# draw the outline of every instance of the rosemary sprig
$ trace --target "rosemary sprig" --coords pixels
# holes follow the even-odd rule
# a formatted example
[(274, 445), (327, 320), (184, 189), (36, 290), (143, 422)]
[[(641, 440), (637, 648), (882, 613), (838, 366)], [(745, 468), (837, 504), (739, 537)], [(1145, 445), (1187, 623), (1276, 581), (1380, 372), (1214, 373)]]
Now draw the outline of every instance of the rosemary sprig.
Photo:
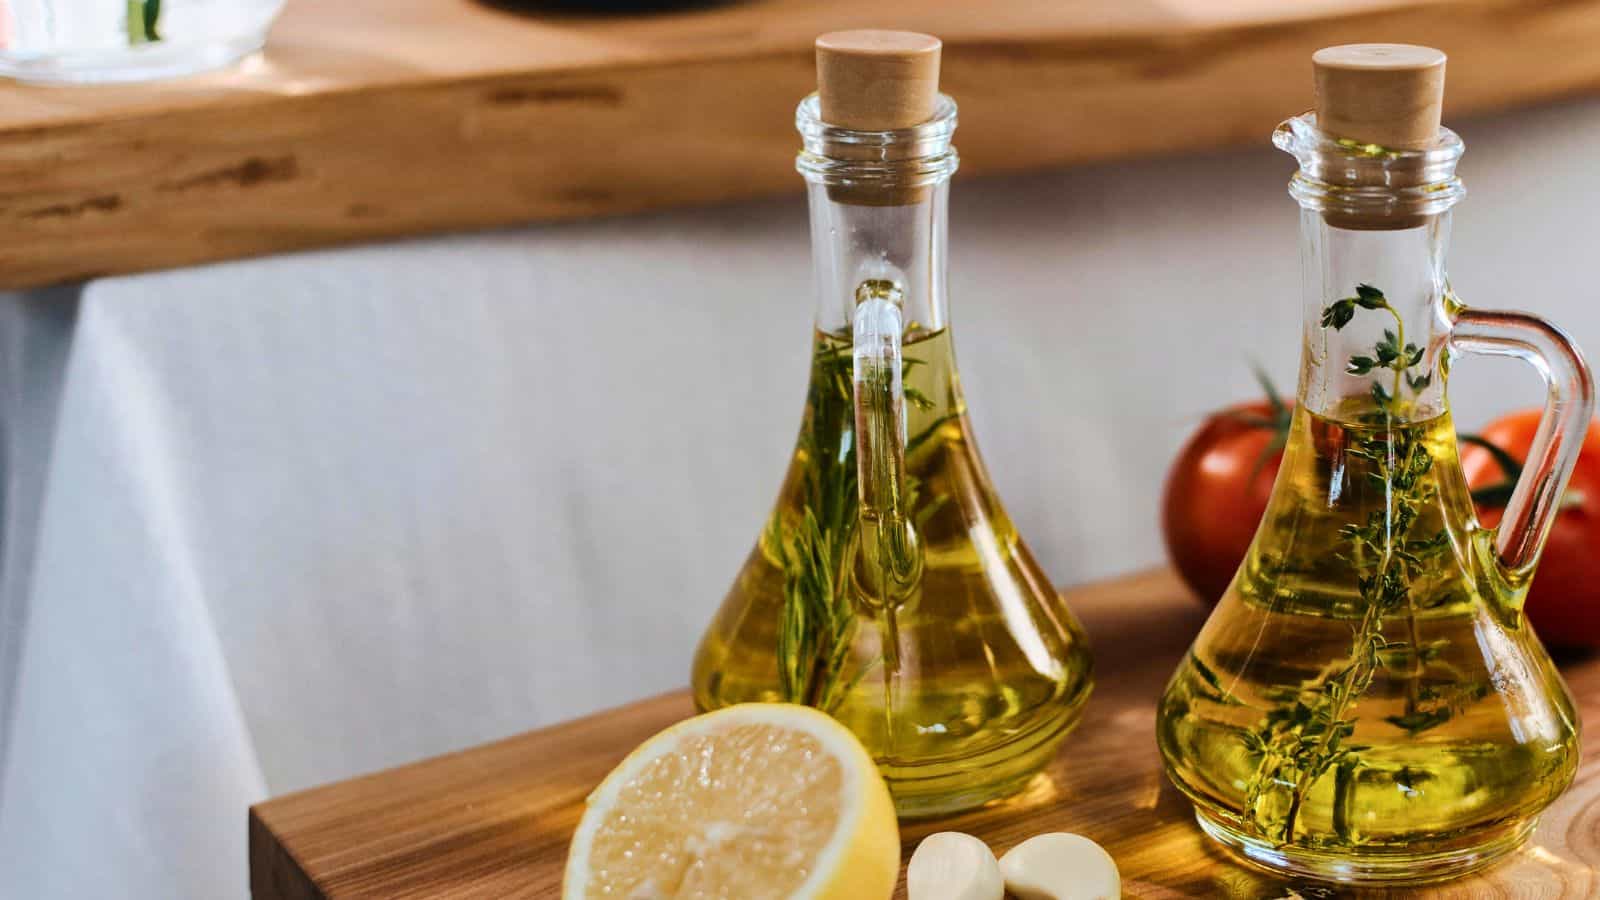
[(801, 426), (796, 453), (801, 458), (803, 515), (797, 523), (786, 523), (777, 510), (768, 524), (768, 545), (779, 553), (784, 574), (783, 606), (777, 640), (780, 692), (785, 700), (826, 708), (834, 679), (847, 654), (856, 623), (847, 594), (843, 562), (856, 502), (856, 466), (853, 433), (848, 426), (852, 416), (851, 356), (847, 349), (833, 348), (819, 338), (813, 352), (813, 377), (808, 388), (807, 415)]
[[(1368, 392), (1375, 409), (1362, 420), (1373, 428), (1351, 429), (1346, 456), (1366, 461), (1370, 483), (1386, 501), (1363, 522), (1346, 524), (1338, 533), (1348, 544), (1338, 557), (1350, 567), (1363, 603), (1362, 617), (1353, 630), (1350, 654), (1299, 685), (1280, 690), (1272, 699), (1279, 702), (1246, 741), (1261, 760), (1246, 801), (1261, 834), (1282, 844), (1293, 843), (1302, 805), (1316, 780), (1335, 767), (1355, 766), (1366, 747), (1349, 741), (1355, 730), (1354, 709), (1381, 667), (1405, 676), (1408, 688), (1405, 713), (1385, 719), (1411, 736), (1441, 725), (1482, 695), (1483, 686), (1469, 684), (1447, 693), (1421, 688), (1423, 670), (1441, 648), (1420, 646), (1412, 588), (1424, 575), (1431, 562), (1451, 551), (1448, 533), (1442, 527), (1424, 536), (1412, 533), (1437, 491), (1428, 476), (1435, 462), (1418, 429), (1402, 427), (1411, 402), (1403, 398), (1404, 388), (1418, 394), (1432, 383), (1432, 371), (1413, 373), (1424, 357), (1424, 348), (1405, 340), (1404, 320), (1380, 290), (1362, 283), (1354, 295), (1334, 301), (1322, 311), (1321, 326), (1341, 331), (1360, 310), (1384, 311), (1396, 322), (1368, 354), (1351, 355), (1345, 370), (1354, 376), (1378, 373)], [(1383, 634), (1385, 622), (1403, 614), (1406, 632), (1404, 640), (1391, 640)], [(1291, 787), (1287, 809), (1281, 814), (1267, 796), (1286, 784)]]
[[(802, 515), (798, 522), (785, 521), (777, 511), (769, 521), (764, 543), (778, 555), (783, 573), (783, 604), (776, 644), (780, 692), (784, 700), (832, 711), (864, 677), (884, 663), (881, 656), (863, 663), (846, 679), (845, 674), (857, 625), (857, 605), (846, 564), (849, 547), (858, 525), (857, 442), (854, 425), (851, 347), (834, 346), (819, 337), (814, 348), (812, 380), (796, 452), (802, 464)], [(903, 505), (914, 512), (918, 526), (942, 505), (942, 496), (921, 503), (919, 480), (906, 474)], [(905, 450), (908, 457), (933, 437), (941, 426), (960, 414), (953, 412), (935, 420), (908, 440)], [(918, 390), (904, 388), (906, 403), (921, 411), (931, 410), (936, 404)], [(925, 361), (906, 356), (902, 362), (902, 378)]]

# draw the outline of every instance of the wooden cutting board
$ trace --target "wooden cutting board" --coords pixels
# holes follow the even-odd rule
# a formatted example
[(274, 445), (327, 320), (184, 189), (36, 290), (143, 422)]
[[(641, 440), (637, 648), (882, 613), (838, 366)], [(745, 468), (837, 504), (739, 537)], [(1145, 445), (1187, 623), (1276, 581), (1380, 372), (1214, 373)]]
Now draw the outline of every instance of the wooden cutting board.
[(1247, 142), (1263, 148), (1275, 123), (1311, 106), (1310, 53), (1323, 45), (1367, 41), (1424, 41), (1451, 54), (1446, 122), (1468, 113), (1595, 91), (1600, 82), (1600, 0), (1055, 0), (728, 0), (633, 16), (583, 13), (584, 4), (528, 0), (290, 0), (262, 56), (225, 71), (152, 84), (64, 88), (0, 84), (0, 288), (20, 287), (401, 235), (603, 215), (796, 191), (794, 106), (816, 84), (810, 43), (821, 31), (866, 27), (924, 30), (945, 38), (943, 87), (961, 102), (960, 147), (965, 173), (1008, 171)]
[[(686, 693), (674, 693), (548, 729), (404, 767), (271, 800), (252, 808), (249, 819), (251, 884), (255, 900), (307, 900), (311, 898), (557, 898), (568, 841), (580, 815), (583, 797), (639, 741), (693, 711)], [(1119, 862), (1127, 897), (1322, 898), (1356, 895), (1271, 878), (1236, 864), (1200, 836), (1189, 806), (1162, 776), (1153, 736), (1156, 701), (1169, 674), (1204, 619), (1204, 611), (1168, 572), (1154, 572), (1088, 586), (1067, 594), (1088, 630), (1096, 652), (1097, 684), (1084, 720), (1048, 771), (1018, 799), (951, 819), (902, 827), (906, 855), (926, 833), (955, 829), (979, 835), (999, 852), (1040, 831), (1065, 830), (1086, 834), (1103, 844)], [(1375, 893), (1363, 896), (1567, 898), (1578, 900), (1600, 896), (1600, 742), (1588, 743), (1575, 786), (1547, 812), (1535, 837), (1522, 851), (1485, 874), (1424, 891)], [(1587, 718), (1600, 715), (1600, 657), (1566, 661), (1564, 673)]]

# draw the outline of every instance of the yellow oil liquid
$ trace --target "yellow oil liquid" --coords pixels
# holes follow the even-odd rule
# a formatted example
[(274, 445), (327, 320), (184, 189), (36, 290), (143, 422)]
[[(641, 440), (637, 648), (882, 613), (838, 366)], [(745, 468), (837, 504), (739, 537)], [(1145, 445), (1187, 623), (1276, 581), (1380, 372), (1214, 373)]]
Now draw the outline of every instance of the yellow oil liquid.
[[(1207, 831), (1256, 861), (1305, 874), (1396, 881), (1425, 880), (1467, 871), (1518, 845), (1543, 809), (1572, 782), (1578, 757), (1578, 732), (1571, 700), (1558, 674), (1520, 612), (1520, 596), (1497, 571), (1489, 532), (1478, 528), (1458, 461), (1454, 428), (1448, 414), (1408, 424), (1343, 424), (1297, 410), (1274, 495), (1243, 566), (1167, 689), (1158, 717), (1158, 740), (1171, 778), (1193, 801)], [(1384, 421), (1370, 412), (1354, 421)]]
[(947, 330), (906, 335), (903, 370), (907, 433), (903, 501), (919, 542), (921, 571), (909, 593), (886, 604), (870, 594), (871, 576), (859, 573), (865, 558), (858, 497), (851, 338), (817, 333), (808, 399), (797, 446), (773, 514), (698, 649), (692, 679), (697, 705), (704, 710), (751, 700), (801, 702), (825, 709), (854, 730), (878, 762), (903, 816), (931, 815), (967, 808), (1016, 792), (1046, 764), (1081, 712), (1090, 688), (1090, 660), (1080, 628), (1020, 539), (997, 498), (972, 441)]

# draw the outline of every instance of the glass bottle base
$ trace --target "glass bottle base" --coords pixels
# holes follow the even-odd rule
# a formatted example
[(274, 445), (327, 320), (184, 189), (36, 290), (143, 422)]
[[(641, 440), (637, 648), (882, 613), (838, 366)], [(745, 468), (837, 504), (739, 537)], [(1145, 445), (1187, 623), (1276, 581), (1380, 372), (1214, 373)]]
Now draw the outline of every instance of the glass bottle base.
[(1456, 847), (1434, 853), (1382, 852), (1365, 851), (1340, 853), (1274, 845), (1255, 837), (1245, 835), (1196, 809), (1196, 819), (1202, 830), (1245, 863), (1276, 874), (1350, 885), (1374, 886), (1416, 884), (1449, 880), (1469, 874), (1493, 863), (1523, 845), (1537, 824), (1537, 818), (1519, 822), (1495, 832), (1468, 847)]
[(225, 67), (260, 49), (265, 42), (266, 29), (230, 38), (203, 42), (157, 42), (119, 49), (50, 53), (28, 55), (0, 53), (0, 77), (31, 83), (65, 85), (137, 82), (184, 76)]
[(901, 819), (926, 819), (953, 814), (1007, 799), (1021, 792), (1054, 758), (1062, 742), (1079, 722), (1089, 691), (1083, 690), (1073, 705), (1062, 708), (1054, 719), (1012, 741), (977, 755), (956, 760), (938, 760), (913, 766), (880, 766), (894, 800), (896, 812)]

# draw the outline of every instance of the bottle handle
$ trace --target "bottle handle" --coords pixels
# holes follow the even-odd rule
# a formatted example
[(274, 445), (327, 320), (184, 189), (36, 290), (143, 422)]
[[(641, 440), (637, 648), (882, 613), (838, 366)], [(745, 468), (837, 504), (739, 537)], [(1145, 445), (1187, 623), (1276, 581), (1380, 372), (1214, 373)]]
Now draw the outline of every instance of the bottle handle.
[(853, 395), (858, 480), (860, 549), (866, 569), (865, 599), (873, 605), (891, 606), (904, 597), (921, 573), (921, 551), (906, 505), (905, 451), (908, 431), (903, 384), (902, 344), (903, 320), (899, 290), (887, 282), (872, 280), (858, 288), (853, 319)]
[(1528, 460), (1510, 496), (1496, 534), (1496, 553), (1503, 567), (1514, 578), (1525, 577), (1537, 561), (1560, 507), (1560, 501), (1577, 460), (1595, 405), (1592, 375), (1578, 348), (1564, 332), (1540, 317), (1518, 312), (1480, 310), (1456, 306), (1449, 338), (1451, 349), (1470, 353), (1514, 357), (1527, 363), (1539, 372), (1548, 387), (1544, 411), (1528, 455)]

